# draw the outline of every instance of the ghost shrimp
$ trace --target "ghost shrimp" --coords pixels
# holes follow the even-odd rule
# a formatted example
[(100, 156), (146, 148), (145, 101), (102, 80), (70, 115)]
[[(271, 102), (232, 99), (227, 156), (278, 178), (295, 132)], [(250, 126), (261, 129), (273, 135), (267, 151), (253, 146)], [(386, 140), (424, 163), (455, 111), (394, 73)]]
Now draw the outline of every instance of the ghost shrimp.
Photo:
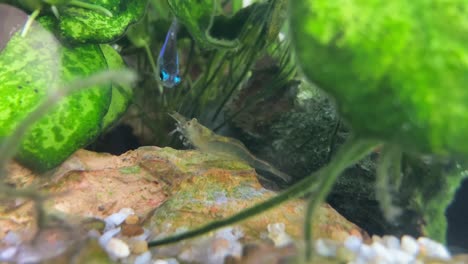
[(249, 151), (243, 143), (238, 140), (231, 138), (218, 135), (206, 127), (200, 124), (196, 118), (188, 120), (177, 112), (173, 112), (169, 115), (177, 121), (175, 131), (180, 132), (185, 139), (187, 141), (197, 149), (203, 152), (213, 154), (232, 159), (236, 159), (244, 161), (252, 167), (261, 170), (269, 172), (287, 182), (291, 182), (291, 177), (275, 168), (271, 164), (256, 157)]

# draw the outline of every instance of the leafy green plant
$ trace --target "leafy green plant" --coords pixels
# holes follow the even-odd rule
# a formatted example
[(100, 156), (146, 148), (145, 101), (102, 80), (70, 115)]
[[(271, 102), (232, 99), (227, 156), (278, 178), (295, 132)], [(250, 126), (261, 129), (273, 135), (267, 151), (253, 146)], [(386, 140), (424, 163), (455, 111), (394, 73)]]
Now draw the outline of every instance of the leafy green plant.
[[(96, 128), (108, 128), (126, 108), (128, 95), (131, 91), (130, 86), (135, 80), (135, 73), (122, 68), (123, 62), (115, 51), (105, 46), (89, 45), (76, 48), (66, 48), (61, 45), (49, 30), (51, 23), (49, 18), (41, 18), (44, 27), (34, 21), (29, 25), (28, 34), (23, 36), (18, 29), (4, 28), (11, 32), (0, 50), (0, 72), (2, 100), (2, 107), (0, 114), (2, 121), (0, 147), (0, 191), (2, 200), (20, 197), (34, 201), (37, 224), (39, 228), (47, 226), (51, 217), (44, 211), (43, 203), (49, 197), (34, 186), (14, 188), (6, 184), (6, 165), (14, 155), (31, 167), (41, 170), (48, 169), (58, 164), (81, 145), (90, 140)], [(24, 18), (22, 11), (11, 6), (0, 4), (0, 13), (4, 14), (3, 18)], [(87, 118), (89, 122), (75, 123), (80, 113)], [(90, 62), (86, 59), (95, 57), (103, 60)], [(64, 124), (64, 119), (76, 119), (68, 124)], [(6, 26), (17, 23), (5, 21)], [(77, 63), (78, 55), (84, 64)], [(115, 96), (111, 104), (109, 94)], [(51, 137), (48, 131), (53, 131), (55, 137)], [(77, 110), (81, 107), (87, 107), (85, 109)], [(95, 53), (100, 50), (104, 53)]]
[[(360, 5), (347, 5), (336, 2), (315, 1), (313, 5), (308, 2), (292, 1), (291, 24), (295, 30), (291, 33), (301, 67), (308, 79), (316, 83), (335, 98), (340, 112), (350, 125), (355, 136), (376, 139), (385, 142), (377, 171), (378, 198), (388, 219), (394, 219), (399, 209), (391, 205), (390, 186), (397, 190), (401, 185), (400, 161), (402, 151), (413, 155), (428, 154), (438, 157), (461, 157), (462, 163), (467, 151), (463, 138), (467, 130), (465, 126), (468, 112), (465, 102), (468, 96), (464, 88), (468, 83), (468, 65), (465, 59), (467, 52), (465, 32), (467, 5), (457, 1), (447, 5), (436, 2), (429, 4), (424, 1), (402, 2), (395, 1), (381, 6), (369, 1)], [(439, 21), (451, 19), (451, 27)], [(443, 234), (428, 234), (443, 240)], [(458, 173), (457, 184), (464, 177)], [(359, 14), (360, 19), (353, 19)]]
[[(30, 20), (24, 25), (29, 27), (27, 35), (20, 34), (19, 30), (8, 38), (4, 47), (0, 54), (0, 78), (2, 82), (0, 89), (2, 93), (2, 106), (0, 114), (3, 121), (0, 127), (0, 136), (4, 138), (8, 137), (26, 116), (56, 89), (77, 78), (83, 78), (108, 69), (122, 69), (124, 65), (123, 60), (117, 52), (106, 44), (97, 44), (63, 45), (52, 33), (57, 26), (57, 20), (49, 16), (43, 16), (37, 19), (37, 23), (28, 24)], [(32, 125), (22, 141), (16, 158), (29, 167), (38, 171), (44, 171), (49, 170), (57, 166), (76, 150), (92, 142), (103, 130), (107, 129), (125, 112), (132, 94), (132, 89), (126, 84), (113, 84), (108, 82), (66, 98), (42, 119)], [(21, 13), (12, 7), (2, 5), (6, 14), (14, 12)], [(101, 39), (96, 33), (97, 41)], [(81, 30), (82, 34), (87, 34)]]

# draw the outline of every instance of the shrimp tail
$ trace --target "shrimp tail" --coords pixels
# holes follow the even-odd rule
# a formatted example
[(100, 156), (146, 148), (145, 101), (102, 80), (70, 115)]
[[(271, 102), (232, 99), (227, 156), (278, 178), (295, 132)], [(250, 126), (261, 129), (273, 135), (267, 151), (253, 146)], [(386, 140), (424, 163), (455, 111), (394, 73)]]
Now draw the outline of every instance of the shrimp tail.
[(259, 159), (255, 157), (252, 163), (252, 167), (269, 172), (276, 176), (280, 178), (287, 183), (289, 183), (292, 181), (292, 177), (289, 175), (277, 169), (267, 162)]

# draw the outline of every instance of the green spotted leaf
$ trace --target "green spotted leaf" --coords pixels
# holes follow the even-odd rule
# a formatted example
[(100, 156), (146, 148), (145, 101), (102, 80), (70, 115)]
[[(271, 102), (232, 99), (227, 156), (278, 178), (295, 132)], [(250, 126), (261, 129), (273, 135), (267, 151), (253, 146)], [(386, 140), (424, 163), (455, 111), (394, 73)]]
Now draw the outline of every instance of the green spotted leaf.
[[(69, 81), (88, 76), (96, 72), (107, 69), (107, 64), (99, 45), (84, 45), (72, 48), (60, 47), (51, 34), (43, 34), (44, 30), (35, 23), (25, 38), (15, 33), (0, 54), (0, 137), (5, 138), (12, 134), (16, 126), (30, 113), (38, 106), (50, 89), (57, 88)], [(29, 167), (41, 171), (50, 169), (58, 165), (76, 150), (87, 145), (98, 136), (101, 130), (101, 122), (109, 107), (111, 96), (111, 84), (100, 87), (96, 87), (75, 93), (59, 102), (51, 111), (38, 122), (33, 125), (24, 137), (17, 155), (17, 159)]]
[(61, 62), (57, 55), (61, 53), (60, 45), (53, 35), (37, 23), (33, 23), (29, 33), (23, 38), (19, 36), (20, 27), (16, 27), (16, 32), (9, 37), (9, 41), (2, 44), (3, 48), (0, 52), (0, 135), (4, 137), (8, 136), (15, 128), (20, 120), (25, 118), (28, 113), (37, 106), (40, 101), (47, 93), (55, 81), (61, 67)]
[(183, 24), (201, 48), (205, 49), (224, 48), (232, 48), (237, 47), (238, 43), (236, 40), (215, 39), (209, 33), (212, 26), (214, 14), (216, 13), (215, 6), (218, 1), (212, 0), (188, 1), (184, 0), (168, 0), (169, 5), (177, 19)]
[(105, 8), (112, 13), (112, 17), (106, 15), (101, 12), (79, 7), (68, 5), (62, 9), (59, 24), (60, 34), (69, 41), (81, 43), (109, 43), (123, 36), (128, 26), (138, 21), (143, 15), (147, 4), (147, 0), (99, 0), (92, 3), (98, 6)]
[(406, 150), (443, 155), (468, 153), (468, 103), (468, 1), (462, 0), (446, 1), (440, 0), (428, 1), (424, 0), (364, 1), (292, 0), (290, 7), (290, 32), (298, 59), (304, 73), (309, 80), (317, 84), (335, 98), (340, 112), (349, 123), (357, 135), (392, 142), (403, 146)]

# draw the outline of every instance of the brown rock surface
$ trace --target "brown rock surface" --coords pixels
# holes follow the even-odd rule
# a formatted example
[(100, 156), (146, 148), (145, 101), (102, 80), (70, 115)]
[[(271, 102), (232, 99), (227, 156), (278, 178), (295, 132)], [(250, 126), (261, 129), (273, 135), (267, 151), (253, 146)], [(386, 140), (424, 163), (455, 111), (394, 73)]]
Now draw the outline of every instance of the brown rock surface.
[[(47, 212), (62, 212), (70, 219), (81, 219), (85, 217), (103, 218), (124, 208), (132, 208), (141, 219), (138, 224), (149, 228), (153, 233), (152, 237), (162, 237), (173, 234), (176, 230), (191, 229), (215, 220), (227, 217), (274, 196), (275, 192), (265, 189), (258, 182), (255, 171), (247, 165), (238, 161), (227, 160), (195, 151), (180, 151), (169, 148), (143, 147), (119, 156), (115, 156), (82, 150), (78, 151), (48, 177), (38, 176), (17, 164), (9, 164), (9, 182), (18, 186), (24, 187), (35, 183), (50, 195), (46, 202)], [(304, 200), (292, 200), (266, 212), (241, 222), (238, 226), (243, 232), (242, 243), (259, 243), (271, 248), (276, 239), (273, 234), (268, 232), (268, 225), (279, 223), (285, 227), (285, 233), (296, 241), (301, 241), (303, 224)], [(314, 227), (316, 237), (329, 238), (335, 240), (344, 240), (349, 234), (362, 235), (361, 229), (349, 222), (328, 205), (323, 205), (318, 212)], [(10, 230), (32, 230), (35, 225), (31, 203), (27, 202), (22, 206), (18, 206), (22, 201), (13, 201), (8, 204), (2, 202), (0, 216), (0, 238)], [(278, 256), (295, 254), (293, 249), (279, 251)], [(220, 241), (220, 237), (212, 241)]]

